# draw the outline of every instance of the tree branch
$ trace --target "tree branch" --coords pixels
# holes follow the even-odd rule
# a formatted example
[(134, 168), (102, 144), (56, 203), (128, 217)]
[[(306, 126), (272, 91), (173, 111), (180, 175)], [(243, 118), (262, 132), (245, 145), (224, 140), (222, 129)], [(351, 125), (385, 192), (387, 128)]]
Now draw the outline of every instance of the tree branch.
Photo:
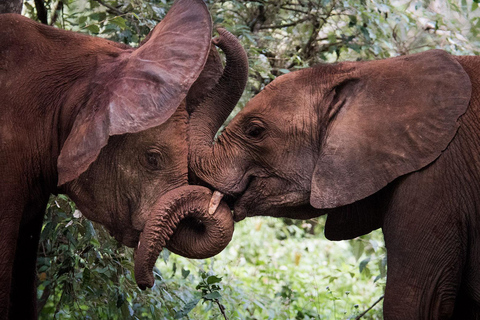
[(97, 2), (107, 8), (113, 13), (119, 15), (125, 15), (126, 13), (106, 3), (102, 0), (94, 0)]
[(225, 320), (229, 320), (228, 319), (225, 312), (225, 307), (220, 303), (218, 299), (213, 300), (215, 301), (215, 302), (218, 306)]
[(51, 293), (51, 286), (49, 285), (47, 286), (46, 286), (42, 293), (41, 297), (38, 299), (37, 304), (37, 312), (39, 315), (41, 311), (45, 305)]
[(308, 17), (297, 20), (291, 23), (284, 24), (278, 25), (263, 26), (258, 29), (275, 29), (287, 27), (294, 26), (298, 24), (306, 21), (309, 20)]
[(371, 306), (361, 314), (356, 317), (355, 320), (359, 320), (362, 317), (369, 311), (384, 298), (384, 295), (383, 295), (375, 302), (374, 302), (372, 306)]
[(308, 11), (304, 11), (299, 9), (286, 7), (286, 5), (283, 5), (279, 7), (281, 8), (288, 11), (292, 11), (304, 14), (309, 14), (309, 12)]
[(51, 19), (50, 25), (54, 25), (57, 20), (59, 15), (59, 11), (63, 10), (63, 0), (61, 0), (57, 2), (54, 10), (54, 14)]
[(45, 5), (43, 0), (35, 0), (34, 2), (37, 13), (37, 17), (40, 22), (44, 24), (48, 25), (47, 12)]

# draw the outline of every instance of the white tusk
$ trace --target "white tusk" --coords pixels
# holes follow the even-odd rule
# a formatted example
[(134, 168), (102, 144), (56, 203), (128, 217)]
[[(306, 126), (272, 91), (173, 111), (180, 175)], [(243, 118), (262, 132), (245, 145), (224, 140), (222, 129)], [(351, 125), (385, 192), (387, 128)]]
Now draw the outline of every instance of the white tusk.
[(211, 199), (209, 205), (208, 212), (210, 215), (214, 214), (218, 207), (223, 197), (223, 195), (222, 193), (218, 191), (214, 191)]

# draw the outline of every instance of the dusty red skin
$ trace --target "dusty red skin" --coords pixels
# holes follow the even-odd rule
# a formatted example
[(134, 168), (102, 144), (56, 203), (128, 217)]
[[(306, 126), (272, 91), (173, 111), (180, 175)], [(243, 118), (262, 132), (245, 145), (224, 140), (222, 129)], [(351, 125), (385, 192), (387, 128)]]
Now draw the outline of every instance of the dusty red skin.
[[(37, 319), (35, 273), (37, 248), (46, 205), (51, 194), (63, 193), (68, 195), (87, 218), (104, 225), (118, 241), (128, 246), (136, 247), (152, 207), (166, 191), (188, 184), (187, 110), (192, 110), (218, 82), (223, 70), (222, 63), (211, 43), (212, 25), (207, 6), (200, 0), (178, 0), (140, 46), (135, 48), (103, 39), (79, 34), (40, 24), (20, 15), (0, 14), (0, 177), (0, 224), (0, 319)], [(229, 49), (229, 42), (237, 42), (228, 53), (243, 50), (234, 37), (223, 31), (218, 42)]]
[(165, 247), (176, 253), (189, 258), (203, 259), (216, 255), (224, 249), (231, 240), (234, 228), (232, 215), (228, 206), (222, 201), (214, 214), (208, 214), (208, 206), (213, 193), (209, 189), (199, 186), (185, 186), (173, 190), (167, 193), (156, 203), (141, 235), (138, 246), (135, 251), (135, 276), (137, 284), (143, 290), (154, 285), (152, 270), (159, 253)]

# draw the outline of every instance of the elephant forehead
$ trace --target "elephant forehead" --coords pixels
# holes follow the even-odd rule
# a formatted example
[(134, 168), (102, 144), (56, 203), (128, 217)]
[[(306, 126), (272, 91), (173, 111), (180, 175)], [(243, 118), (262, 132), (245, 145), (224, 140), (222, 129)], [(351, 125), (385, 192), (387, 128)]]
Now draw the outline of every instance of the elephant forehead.
[(311, 99), (311, 96), (308, 92), (308, 88), (304, 86), (298, 86), (300, 72), (293, 72), (279, 77), (265, 87), (265, 89), (252, 99), (245, 108), (245, 110), (252, 111), (266, 111), (288, 113), (288, 117), (296, 116), (305, 113), (306, 109)]

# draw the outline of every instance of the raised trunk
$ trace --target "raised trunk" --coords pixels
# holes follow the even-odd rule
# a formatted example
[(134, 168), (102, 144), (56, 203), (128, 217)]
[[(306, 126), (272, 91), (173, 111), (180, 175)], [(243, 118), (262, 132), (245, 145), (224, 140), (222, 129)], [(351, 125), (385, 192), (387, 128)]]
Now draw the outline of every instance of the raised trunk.
[(214, 138), (217, 132), (233, 109), (240, 98), (245, 88), (248, 77), (248, 59), (245, 51), (237, 39), (231, 34), (223, 29), (218, 29), (219, 37), (214, 39), (214, 43), (224, 51), (227, 60), (225, 69), (219, 81), (206, 98), (191, 114), (189, 126), (189, 165), (196, 175), (206, 182), (218, 186), (222, 175), (218, 170), (227, 167), (221, 164), (222, 159), (226, 159), (223, 150), (214, 145)]
[(143, 290), (154, 285), (152, 270), (157, 258), (163, 248), (167, 247), (172, 251), (186, 257), (201, 259), (213, 256), (222, 251), (231, 240), (233, 233), (233, 218), (230, 210), (225, 203), (221, 203), (217, 210), (212, 214), (207, 213), (212, 193), (209, 189), (198, 186), (185, 186), (173, 190), (165, 194), (156, 204), (151, 215), (146, 223), (135, 252), (135, 276), (137, 284)]

